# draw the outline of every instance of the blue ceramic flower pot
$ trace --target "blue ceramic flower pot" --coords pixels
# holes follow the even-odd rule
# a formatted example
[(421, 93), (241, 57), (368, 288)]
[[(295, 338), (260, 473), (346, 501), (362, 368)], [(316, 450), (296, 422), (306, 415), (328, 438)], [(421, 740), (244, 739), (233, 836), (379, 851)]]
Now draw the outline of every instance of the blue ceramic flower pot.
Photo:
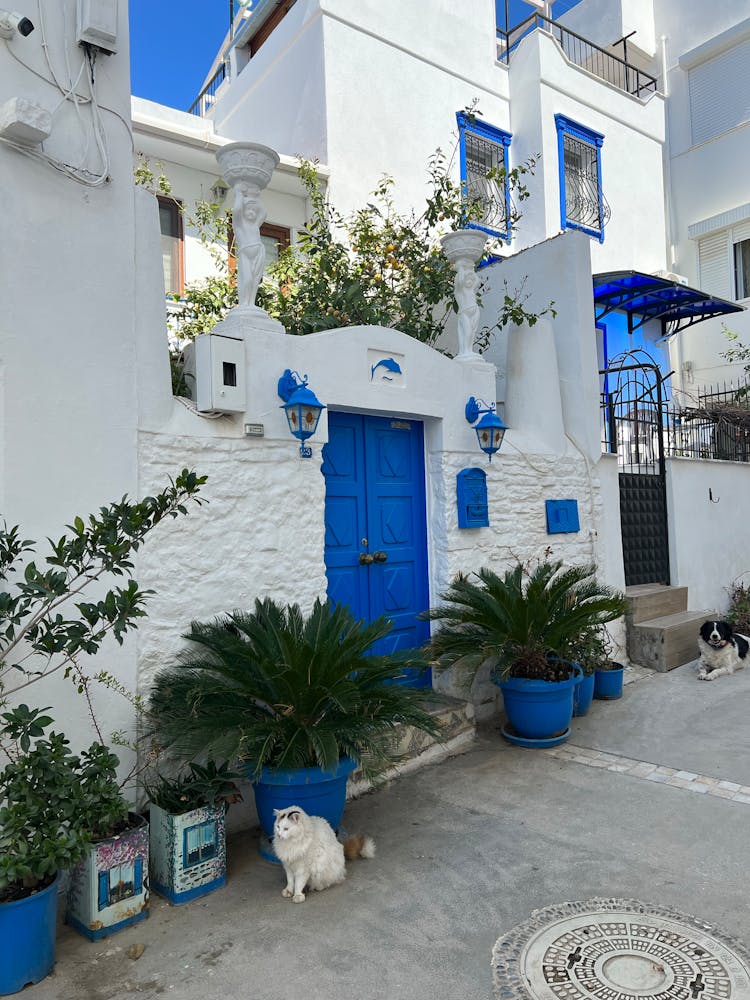
[[(263, 768), (260, 779), (253, 781), (256, 807), (263, 832), (269, 838), (273, 838), (274, 809), (283, 809), (296, 804), (310, 815), (321, 816), (327, 820), (335, 831), (340, 825), (345, 805), (347, 777), (356, 767), (355, 761), (343, 757), (334, 771), (324, 772), (318, 767), (291, 769)], [(252, 769), (250, 765), (248, 776), (252, 776)]]
[(595, 671), (594, 698), (602, 700), (616, 700), (623, 696), (623, 684), (624, 666), (619, 663), (612, 669)]
[(521, 678), (511, 678), (497, 682), (503, 693), (505, 711), (513, 731), (520, 737), (531, 740), (547, 740), (565, 731), (569, 727), (573, 712), (573, 692), (583, 675), (581, 667), (571, 663), (572, 671), (570, 678), (559, 682)]
[(581, 717), (586, 715), (591, 705), (594, 695), (595, 677), (595, 673), (588, 675), (583, 675), (579, 683), (574, 689), (574, 696), (573, 717)]
[(3, 958), (0, 964), (0, 995), (4, 996), (20, 992), (25, 986), (38, 983), (52, 971), (55, 959), (58, 876), (53, 883), (41, 891), (18, 901), (0, 904), (0, 938)]

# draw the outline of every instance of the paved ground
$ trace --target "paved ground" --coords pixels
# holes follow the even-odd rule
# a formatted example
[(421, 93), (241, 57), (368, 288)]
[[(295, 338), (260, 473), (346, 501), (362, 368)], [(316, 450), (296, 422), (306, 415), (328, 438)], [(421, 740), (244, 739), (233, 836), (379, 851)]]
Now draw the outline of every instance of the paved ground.
[[(750, 944), (750, 910), (747, 905), (748, 835), (750, 823), (750, 695), (750, 669), (712, 683), (699, 683), (690, 665), (664, 675), (649, 675), (627, 686), (621, 702), (595, 702), (587, 718), (577, 720), (563, 756), (508, 747), (494, 729), (484, 730), (473, 751), (405, 778), (347, 805), (346, 826), (373, 834), (379, 846), (377, 859), (352, 863), (347, 883), (294, 905), (281, 898), (282, 873), (259, 859), (252, 833), (230, 840), (230, 884), (205, 900), (175, 909), (155, 898), (150, 920), (101, 943), (91, 944), (64, 928), (59, 935), (57, 971), (46, 981), (23, 994), (31, 1000), (124, 1000), (131, 997), (222, 998), (236, 1000), (488, 1000), (491, 996), (490, 953), (495, 940), (539, 907), (600, 895), (636, 898), (695, 914)], [(139, 961), (126, 957), (134, 942), (147, 945)], [(669, 784), (669, 771), (684, 772), (683, 784)], [(603, 751), (607, 757), (577, 752), (574, 748)], [(663, 768), (636, 767), (638, 760)]]

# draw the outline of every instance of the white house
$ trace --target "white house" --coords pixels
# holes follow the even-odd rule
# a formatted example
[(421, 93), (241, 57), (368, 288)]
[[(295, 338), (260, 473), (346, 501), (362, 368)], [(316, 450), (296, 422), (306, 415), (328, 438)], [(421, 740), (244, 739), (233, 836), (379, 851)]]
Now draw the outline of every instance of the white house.
[[(206, 118), (129, 100), (127, 11), (121, 2), (106, 57), (97, 53), (94, 82), (77, 108), (66, 95), (86, 76), (88, 54), (78, 44), (75, 0), (62, 0), (27, 37), (16, 35), (0, 48), (0, 85), (11, 98), (0, 113), (0, 185), (7, 196), (2, 260), (4, 307), (0, 321), (0, 510), (7, 523), (22, 523), (25, 538), (55, 537), (71, 519), (123, 494), (150, 495), (185, 465), (208, 475), (207, 506), (158, 529), (138, 554), (137, 580), (157, 593), (136, 636), (98, 655), (125, 686), (146, 693), (154, 672), (174, 655), (188, 624), (269, 596), (305, 606), (328, 593), (367, 614), (391, 615), (400, 645), (419, 644), (428, 633), (417, 613), (437, 601), (455, 573), (551, 555), (572, 564), (595, 560), (606, 583), (631, 583), (621, 528), (622, 495), (655, 474), (660, 538), (667, 560), (649, 567), (656, 580), (689, 589), (691, 608), (722, 607), (730, 578), (744, 570), (745, 513), (727, 501), (746, 490), (747, 464), (668, 455), (660, 469), (627, 473), (599, 441), (604, 338), (596, 336), (597, 313), (613, 303), (612, 272), (648, 273), (682, 263), (665, 242), (664, 99), (630, 61), (622, 85), (592, 74), (540, 27), (518, 41), (497, 38), (490, 2), (467, 0), (460, 18), (447, 0), (428, 0), (433, 16), (394, 0), (360, 0), (355, 22), (342, 0), (300, 0), (278, 4), (262, 45), (252, 43), (253, 19), (238, 31), (228, 57), (230, 69)], [(320, 157), (337, 205), (357, 205), (383, 169), (398, 176), (405, 199), (422, 195), (426, 155), (460, 125), (455, 114), (478, 97), (484, 115), (461, 127), (464, 170), (487, 156), (542, 154), (532, 208), (504, 260), (489, 266), (485, 308), (527, 275), (531, 308), (557, 306), (532, 329), (512, 328), (486, 357), (449, 358), (395, 330), (364, 326), (293, 338), (250, 307), (233, 312), (209, 340), (201, 389), (213, 394), (207, 403), (173, 398), (166, 347), (164, 294), (173, 271), (174, 228), (150, 192), (133, 187), (133, 152), (163, 163), (179, 200), (210, 192), (222, 173), (210, 158), (232, 138), (267, 143), (284, 154), (263, 195), (270, 222), (295, 234), (307, 211), (291, 155)], [(286, 423), (277, 388), (287, 370), (304, 375), (326, 408), (304, 458)], [(471, 398), (500, 408), (509, 427), (502, 448), (488, 464), (465, 413)], [(84, 742), (86, 711), (82, 699), (62, 680), (39, 695)], [(654, 343), (664, 331), (654, 309), (683, 286), (665, 278), (627, 312)], [(96, 697), (106, 731), (133, 726), (129, 704), (105, 688)], [(206, 261), (189, 242), (184, 253), (188, 276), (205, 273)], [(628, 455), (649, 444), (638, 429), (620, 439)], [(495, 711), (491, 688), (478, 692), (478, 712)], [(39, 19), (34, 0), (16, 0), (22, 14)], [(69, 65), (64, 79), (49, 72), (48, 56), (56, 67)], [(655, 548), (641, 531), (639, 553)], [(365, 68), (368, 80), (365, 110), (360, 78)], [(610, 384), (604, 416), (615, 413)], [(478, 492), (467, 502), (467, 472)], [(692, 297), (697, 314), (710, 299)], [(493, 211), (506, 203), (493, 191)], [(606, 72), (626, 72), (616, 60)]]

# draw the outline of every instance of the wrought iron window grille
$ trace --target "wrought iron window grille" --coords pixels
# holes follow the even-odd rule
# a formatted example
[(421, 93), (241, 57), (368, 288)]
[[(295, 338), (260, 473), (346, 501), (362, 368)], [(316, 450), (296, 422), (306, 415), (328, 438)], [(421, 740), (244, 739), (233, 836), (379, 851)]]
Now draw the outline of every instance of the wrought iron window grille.
[(459, 111), (457, 118), (459, 129), (459, 147), (461, 184), (469, 203), (480, 202), (484, 208), (482, 219), (466, 222), (468, 227), (477, 228), (505, 241), (509, 241), (511, 237), (513, 210), (510, 194), (508, 174), (508, 150), (511, 139), (511, 134)]
[(603, 193), (601, 173), (601, 149), (604, 140), (603, 136), (574, 122), (562, 115), (555, 115), (558, 136), (561, 221), (561, 229), (576, 228), (604, 242), (604, 228), (611, 216), (611, 209)]

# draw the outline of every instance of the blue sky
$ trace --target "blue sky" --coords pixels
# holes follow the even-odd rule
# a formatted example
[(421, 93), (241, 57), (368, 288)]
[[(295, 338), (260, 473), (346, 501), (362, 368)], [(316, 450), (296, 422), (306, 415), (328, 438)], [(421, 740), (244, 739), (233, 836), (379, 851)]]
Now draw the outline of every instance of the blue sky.
[[(184, 0), (178, 5), (149, 0), (130, 0), (132, 94), (184, 110), (193, 102), (228, 29), (230, 0)], [(511, 24), (516, 24), (533, 10), (522, 0), (509, 0)], [(556, 0), (553, 6), (553, 16), (558, 16), (579, 0)], [(503, 27), (505, 19), (505, 0), (496, 0), (498, 24)]]

